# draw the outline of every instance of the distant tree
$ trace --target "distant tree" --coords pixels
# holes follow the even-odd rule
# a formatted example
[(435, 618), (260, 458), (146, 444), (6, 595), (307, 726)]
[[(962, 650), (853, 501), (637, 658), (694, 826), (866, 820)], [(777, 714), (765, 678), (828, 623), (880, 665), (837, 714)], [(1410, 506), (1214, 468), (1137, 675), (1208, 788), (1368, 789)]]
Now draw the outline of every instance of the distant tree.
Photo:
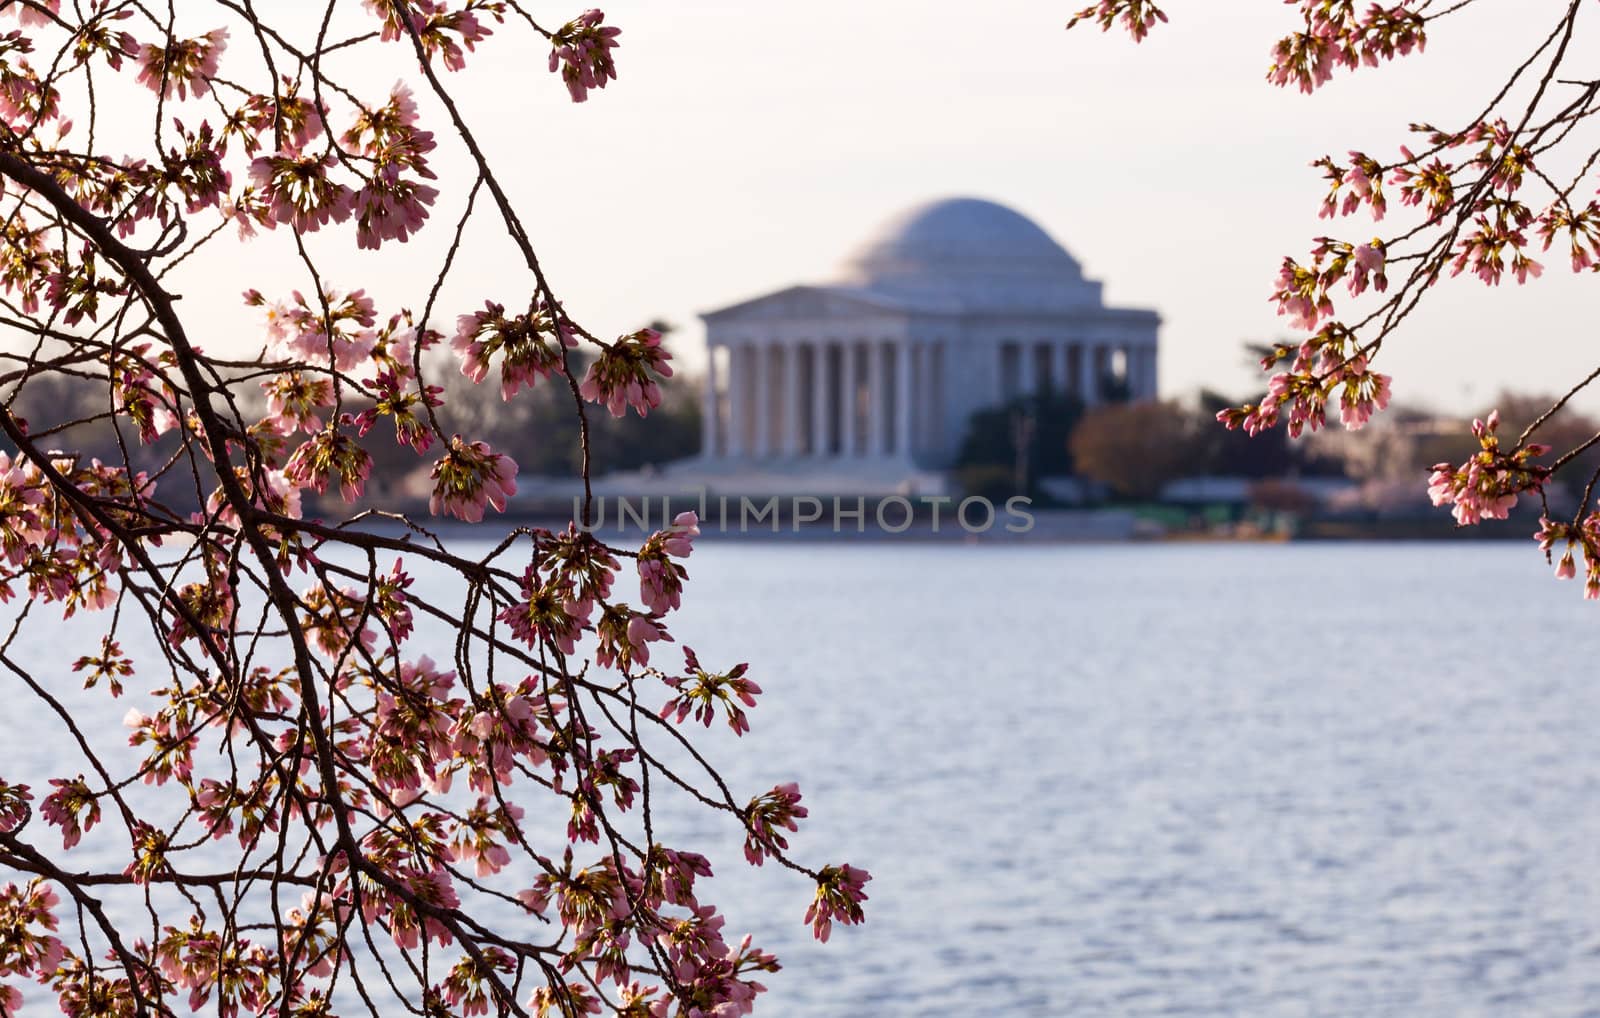
[(963, 495), (986, 498), (993, 502), (999, 503), (1019, 493), (1015, 478), (1015, 471), (1009, 467), (997, 464), (973, 464), (956, 468), (952, 474)]
[(1126, 403), (1132, 399), (1132, 388), (1128, 379), (1107, 373), (1098, 380), (1097, 389), (1100, 403)]
[(1069, 447), (1079, 475), (1105, 484), (1124, 498), (1147, 499), (1155, 496), (1167, 482), (1196, 473), (1195, 455), (1201, 444), (1197, 415), (1174, 402), (1148, 402), (1102, 405), (1089, 410), (1072, 433)]
[[(1010, 494), (1034, 491), (1039, 477), (1064, 476), (1074, 472), (1067, 439), (1083, 413), (1083, 405), (1076, 397), (1052, 393), (1015, 399), (1001, 406), (979, 410), (970, 417), (955, 463), (956, 473), (985, 478), (985, 486), (994, 487), (998, 476), (992, 469), (974, 471), (973, 468), (1002, 468), (1012, 476)], [(1015, 474), (1019, 462), (1027, 466), (1019, 487)], [(1025, 447), (1019, 449), (1019, 439), (1025, 435)]]

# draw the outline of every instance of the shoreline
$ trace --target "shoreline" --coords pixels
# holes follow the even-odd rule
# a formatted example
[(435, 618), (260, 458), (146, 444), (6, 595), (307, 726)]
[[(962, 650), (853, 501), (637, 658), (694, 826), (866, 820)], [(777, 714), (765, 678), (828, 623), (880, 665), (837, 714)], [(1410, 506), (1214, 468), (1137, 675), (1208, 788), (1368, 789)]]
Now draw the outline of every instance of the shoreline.
[[(1371, 521), (1332, 519), (1281, 520), (1268, 527), (1250, 521), (1174, 527), (1127, 508), (1031, 509), (1026, 520), (997, 517), (988, 527), (966, 526), (948, 515), (936, 522), (923, 515), (885, 527), (869, 513), (840, 522), (809, 522), (775, 518), (756, 521), (714, 517), (701, 521), (698, 542), (820, 543), (1121, 544), (1413, 542), (1521, 542), (1530, 540), (1538, 522), (1515, 519), (1474, 527), (1456, 527), (1449, 517)], [(412, 517), (419, 527), (442, 538), (468, 536), (502, 538), (520, 529), (565, 530), (572, 522), (570, 515), (529, 510), (494, 515), (477, 524), (430, 517), (424, 513)], [(671, 521), (651, 517), (642, 524), (630, 519), (620, 526), (610, 519), (590, 530), (608, 543), (624, 546), (641, 543)], [(358, 524), (360, 529), (399, 535), (412, 532), (402, 525), (379, 517)]]

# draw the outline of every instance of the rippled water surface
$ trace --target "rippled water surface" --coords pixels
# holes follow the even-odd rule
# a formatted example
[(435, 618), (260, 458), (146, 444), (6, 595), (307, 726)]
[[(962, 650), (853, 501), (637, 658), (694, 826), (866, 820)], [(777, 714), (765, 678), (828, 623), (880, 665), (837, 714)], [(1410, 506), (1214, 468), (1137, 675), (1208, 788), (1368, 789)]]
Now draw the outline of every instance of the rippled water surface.
[[(709, 848), (730, 930), (748, 930), (786, 961), (759, 1013), (789, 1016), (1057, 1015), (1334, 1016), (1600, 1015), (1600, 617), (1575, 585), (1555, 583), (1532, 548), (1518, 545), (1047, 546), (718, 544), (699, 548), (675, 636), (720, 661), (747, 660), (766, 691), (746, 740), (713, 734), (710, 748), (744, 794), (798, 778), (813, 816), (792, 844), (808, 860), (848, 861), (871, 869), (869, 924), (816, 946), (801, 923), (807, 881), (780, 869), (744, 867), (735, 837), (695, 811), (666, 809), (667, 843)], [(14, 710), (3, 717), (8, 772), (49, 768), (53, 721)]]

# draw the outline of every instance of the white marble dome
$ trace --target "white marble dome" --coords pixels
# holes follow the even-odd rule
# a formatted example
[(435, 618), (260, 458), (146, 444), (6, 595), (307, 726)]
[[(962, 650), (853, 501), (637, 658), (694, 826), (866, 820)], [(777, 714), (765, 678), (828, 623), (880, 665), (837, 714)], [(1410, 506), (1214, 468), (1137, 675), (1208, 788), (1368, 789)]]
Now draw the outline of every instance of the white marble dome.
[(920, 204), (891, 217), (846, 259), (839, 273), (839, 283), (906, 301), (952, 303), (971, 311), (989, 310), (1058, 312), (1100, 305), (1100, 285), (1086, 280), (1077, 261), (1041, 227), (1024, 215), (999, 203), (973, 198), (949, 198)]

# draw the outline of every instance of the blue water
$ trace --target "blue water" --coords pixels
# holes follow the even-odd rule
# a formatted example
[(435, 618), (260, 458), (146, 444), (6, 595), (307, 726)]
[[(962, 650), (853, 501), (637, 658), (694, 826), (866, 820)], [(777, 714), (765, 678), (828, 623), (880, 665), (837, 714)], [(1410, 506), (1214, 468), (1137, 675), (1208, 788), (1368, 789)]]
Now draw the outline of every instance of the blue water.
[[(694, 577), (673, 634), (721, 664), (746, 659), (766, 691), (744, 741), (713, 728), (707, 746), (742, 796), (796, 778), (813, 813), (792, 846), (807, 861), (847, 861), (871, 869), (869, 923), (817, 946), (800, 922), (810, 889), (795, 873), (744, 866), (734, 832), (682, 804), (658, 804), (660, 841), (709, 853), (730, 932), (748, 931), (786, 962), (757, 1013), (784, 1016), (1066, 1015), (1431, 1016), (1600, 1016), (1600, 607), (1550, 576), (1533, 544), (979, 546), (924, 544), (727, 544), (704, 544), (689, 562)], [(0, 775), (39, 775), (59, 751), (52, 720), (28, 706), (0, 715)], [(48, 654), (55, 627), (33, 629), (33, 653)]]

